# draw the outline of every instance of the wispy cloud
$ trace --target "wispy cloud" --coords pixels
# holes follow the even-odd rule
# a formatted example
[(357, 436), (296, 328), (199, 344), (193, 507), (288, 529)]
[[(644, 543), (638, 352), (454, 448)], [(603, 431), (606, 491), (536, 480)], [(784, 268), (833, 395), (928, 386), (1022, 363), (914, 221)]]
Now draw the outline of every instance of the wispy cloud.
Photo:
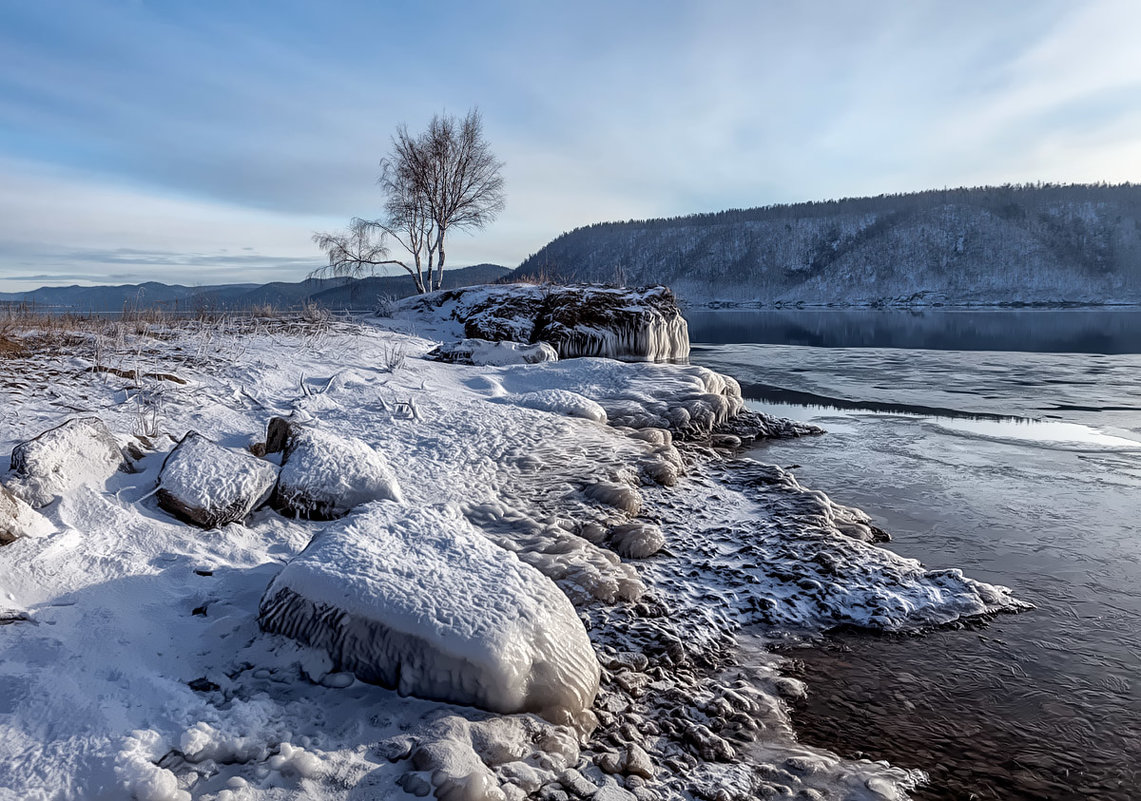
[(499, 221), (477, 237), (459, 237), (450, 253), (457, 263), (515, 263), (562, 231), (589, 222), (935, 186), (1029, 180), (1141, 180), (1135, 132), (1141, 122), (1141, 66), (1133, 42), (1141, 11), (1129, 0), (977, 2), (942, 0), (822, 0), (793, 4), (716, 0), (698, 5), (665, 0), (653, 8), (626, 0), (556, 6), (509, 0), (493, 4), (281, 4), (272, 16), (253, 6), (209, 0), (191, 5), (62, 1), (0, 6), (0, 285), (26, 275), (109, 275), (122, 258), (151, 277), (190, 280), (224, 255), (245, 251), (252, 259), (218, 261), (231, 270), (279, 270), (297, 279), (316, 258), (309, 235), (377, 209), (376, 170), (397, 122), (420, 126), (435, 112), (481, 105), (495, 151), (507, 162), (508, 208)]

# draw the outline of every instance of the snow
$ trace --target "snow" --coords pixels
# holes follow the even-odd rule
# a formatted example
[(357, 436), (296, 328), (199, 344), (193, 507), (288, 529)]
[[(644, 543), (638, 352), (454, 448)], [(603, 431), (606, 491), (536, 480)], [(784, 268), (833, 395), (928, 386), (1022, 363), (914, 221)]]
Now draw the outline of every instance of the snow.
[(314, 426), (296, 426), (291, 429), (274, 498), (275, 506), (287, 514), (314, 519), (329, 519), (343, 516), (358, 505), (381, 499), (403, 502), (403, 496), (393, 471), (382, 454), (361, 440), (342, 436)]
[(244, 519), (255, 509), (267, 502), (277, 481), (278, 467), (248, 453), (225, 448), (192, 431), (186, 434), (166, 459), (160, 472), (157, 498), (160, 506), (178, 517), (205, 528), (216, 527)]
[(9, 543), (21, 537), (43, 537), (55, 532), (53, 524), (22, 500), (0, 485), (0, 546)]
[(502, 366), (512, 364), (528, 364), (558, 360), (558, 354), (552, 346), (545, 342), (530, 344), (511, 341), (492, 342), (484, 339), (469, 338), (450, 343), (444, 343), (428, 353), (427, 358), (444, 362), (482, 366)]
[(69, 420), (39, 435), (33, 439), (19, 444), (12, 450), (11, 465), (12, 475), (7, 483), (10, 490), (35, 508), (45, 506), (56, 497), (84, 483), (102, 483), (123, 466), (123, 456), (117, 442), (102, 420), (97, 417), (78, 417)]
[[(702, 368), (588, 358), (525, 365), (465, 366), (423, 360), (437, 342), (359, 322), (321, 326), (230, 321), (97, 338), (1, 362), (0, 448), (10, 448), (76, 416), (99, 418), (121, 440), (140, 426), (136, 394), (161, 400), (129, 474), (107, 446), (96, 470), (72, 470), (88, 457), (82, 446), (45, 448), (64, 469), (40, 515), (55, 530), (0, 546), (0, 657), (0, 798), (177, 798), (276, 801), (293, 796), (328, 801), (422, 792), (516, 799), (572, 785), (612, 794), (623, 788), (595, 762), (638, 743), (653, 765), (646, 791), (664, 799), (720, 790), (705, 754), (728, 754), (749, 778), (742, 792), (761, 794), (760, 775), (778, 775), (790, 798), (802, 790), (861, 798), (848, 776), (909, 788), (915, 773), (868, 762), (845, 760), (794, 743), (783, 699), (791, 683), (775, 666), (742, 689), (719, 678), (742, 626), (817, 631), (847, 621), (877, 629), (907, 629), (968, 614), (1018, 608), (1007, 591), (923, 566), (856, 539), (866, 519), (805, 488), (780, 471), (727, 460), (684, 440), (715, 434), (741, 404), (736, 382)], [(478, 674), (488, 687), (468, 687), (468, 697), (560, 708), (588, 705), (591, 666), (603, 662), (593, 713), (600, 726), (591, 737), (530, 714), (504, 714), (394, 692), (357, 679), (328, 649), (260, 630), (257, 619), (268, 587), (294, 582), (322, 602), (338, 599), (354, 614), (375, 615), (380, 598), (420, 623), (403, 629), (448, 658), (396, 680), (452, 689), (454, 676)], [(310, 455), (287, 454), (284, 466), (351, 513), (329, 524), (258, 508), (216, 536), (163, 513), (152, 494), (175, 442), (192, 430), (234, 455), (261, 439), (274, 416), (295, 422), (286, 440), (310, 441)], [(341, 480), (375, 455), (400, 482), (376, 484), (359, 500)], [(566, 681), (499, 672), (577, 652)], [(381, 596), (342, 556), (403, 580), (404, 596)], [(96, 362), (128, 371), (141, 358), (188, 384), (90, 370)], [(445, 616), (453, 611), (507, 600), (520, 615)], [(780, 767), (780, 758), (807, 752), (818, 756), (819, 771), (803, 775)], [(665, 544), (651, 559), (629, 560), (619, 552), (638, 540), (654, 546), (657, 530)], [(446, 592), (424, 593), (428, 564), (449, 581)], [(753, 711), (715, 712), (714, 699), (741, 709), (734, 696), (751, 698)], [(408, 355), (401, 365), (384, 358), (397, 350)]]
[(382, 501), (319, 533), (302, 553), (290, 561), (265, 592), (259, 616), (262, 627), (328, 651), (337, 669), (353, 671), (360, 679), (398, 689), (399, 693), (474, 705), (496, 712), (535, 712), (559, 722), (577, 721), (593, 701), (598, 684), (598, 667), (591, 644), (570, 602), (547, 577), (479, 534), (453, 506), (408, 509)]

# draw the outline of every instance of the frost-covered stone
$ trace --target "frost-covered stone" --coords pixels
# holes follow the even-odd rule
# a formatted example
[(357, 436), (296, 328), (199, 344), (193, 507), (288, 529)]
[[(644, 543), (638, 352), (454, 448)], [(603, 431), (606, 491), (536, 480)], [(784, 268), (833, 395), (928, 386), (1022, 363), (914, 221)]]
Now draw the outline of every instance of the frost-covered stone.
[(77, 417), (16, 446), (11, 453), (12, 478), (7, 482), (10, 491), (35, 508), (45, 506), (56, 497), (82, 484), (103, 482), (125, 465), (123, 454), (114, 436), (98, 417)]
[(55, 532), (55, 527), (50, 521), (0, 484), (0, 545), (4, 545), (23, 537), (41, 537)]
[(157, 501), (162, 508), (180, 518), (195, 525), (210, 528), (242, 520), (254, 510), (268, 501), (277, 479), (278, 467), (247, 452), (223, 447), (192, 430), (186, 434), (165, 460), (158, 481)]
[(480, 534), (452, 507), (407, 508), (383, 501), (323, 530), (271, 583), (261, 601), (259, 621), (265, 630), (289, 636), (327, 652), (337, 669), (351, 671), (361, 680), (392, 687), (405, 694), (471, 705), (498, 712), (534, 712), (556, 722), (578, 721), (594, 702), (600, 671), (589, 638), (568, 598), (547, 578)]
[(610, 530), (610, 544), (617, 553), (624, 558), (637, 559), (647, 558), (657, 553), (665, 545), (665, 539), (659, 527), (652, 524), (640, 522), (618, 525)]
[(343, 516), (355, 507), (376, 500), (403, 501), (403, 496), (395, 476), (386, 459), (370, 445), (358, 439), (341, 436), (316, 427), (295, 425), (291, 428), (285, 448), (283, 462), (273, 499), (274, 506), (285, 514), (312, 519), (332, 519)]
[(502, 366), (516, 364), (531, 364), (558, 360), (558, 354), (552, 346), (544, 341), (531, 344), (503, 340), (496, 342), (480, 339), (464, 339), (456, 342), (441, 344), (427, 354), (426, 358), (437, 361), (469, 365)]

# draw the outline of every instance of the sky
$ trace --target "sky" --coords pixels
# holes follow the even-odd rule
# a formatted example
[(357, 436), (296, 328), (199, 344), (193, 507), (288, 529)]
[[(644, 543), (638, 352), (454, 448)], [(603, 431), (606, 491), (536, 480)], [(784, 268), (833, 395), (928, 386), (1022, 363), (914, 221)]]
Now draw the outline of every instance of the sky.
[(190, 285), (300, 279), (323, 264), (311, 235), (379, 214), (378, 166), (399, 123), (416, 133), (437, 113), (460, 115), (478, 105), (492, 150), (504, 163), (507, 207), (482, 232), (453, 234), (447, 250), (450, 266), (491, 262), (513, 267), (562, 232), (590, 223), (933, 188), (1019, 182), (1141, 182), (1141, 4), (1133, 0), (838, 0), (493, 2), (252, 2), (248, 0), (0, 0), (0, 293), (51, 285), (160, 281)]

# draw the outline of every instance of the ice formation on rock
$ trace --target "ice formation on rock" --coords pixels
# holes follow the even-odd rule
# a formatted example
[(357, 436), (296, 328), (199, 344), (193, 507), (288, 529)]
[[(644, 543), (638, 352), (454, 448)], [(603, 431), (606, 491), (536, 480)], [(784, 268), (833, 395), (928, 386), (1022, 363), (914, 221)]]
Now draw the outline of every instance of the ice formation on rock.
[(558, 354), (552, 346), (544, 341), (530, 344), (504, 340), (495, 342), (481, 339), (468, 338), (455, 342), (441, 344), (427, 354), (426, 358), (437, 361), (452, 363), (482, 366), (502, 366), (514, 364), (530, 364), (558, 360)]
[(0, 485), (0, 545), (4, 545), (23, 537), (43, 537), (56, 531), (53, 524), (21, 499)]
[(157, 498), (159, 505), (168, 512), (198, 526), (210, 528), (245, 519), (252, 511), (267, 502), (273, 490), (278, 474), (278, 467), (247, 452), (223, 447), (194, 431), (189, 431), (166, 458), (159, 476)]
[(91, 416), (74, 418), (27, 441), (16, 445), (11, 454), (12, 477), (8, 481), (9, 490), (35, 508), (47, 505), (56, 497), (84, 483), (102, 483), (124, 466), (124, 457), (115, 438), (100, 418)]
[(498, 712), (533, 712), (560, 723), (581, 721), (594, 699), (600, 673), (591, 643), (568, 598), (547, 578), (480, 534), (451, 506), (408, 509), (381, 501), (321, 531), (300, 555), (291, 560), (265, 591), (258, 620), (265, 630), (286, 635), (327, 652), (339, 669), (350, 671), (362, 680), (395, 688), (401, 693), (471, 705)]
[(611, 547), (623, 558), (642, 559), (655, 555), (665, 544), (665, 538), (659, 527), (650, 523), (638, 522), (617, 525), (612, 528), (609, 534)]
[(462, 325), (464, 337), (496, 341), (549, 342), (562, 358), (597, 356), (636, 361), (684, 360), (689, 354), (688, 326), (670, 289), (659, 286), (646, 289), (631, 289), (582, 284), (572, 286), (509, 284), (480, 286), (438, 292), (402, 302), (402, 314), (421, 319), (454, 321)]
[(284, 514), (311, 519), (333, 519), (345, 515), (355, 507), (376, 500), (403, 501), (403, 496), (395, 475), (385, 458), (371, 446), (359, 439), (344, 437), (314, 426), (294, 425), (290, 430), (273, 502)]

